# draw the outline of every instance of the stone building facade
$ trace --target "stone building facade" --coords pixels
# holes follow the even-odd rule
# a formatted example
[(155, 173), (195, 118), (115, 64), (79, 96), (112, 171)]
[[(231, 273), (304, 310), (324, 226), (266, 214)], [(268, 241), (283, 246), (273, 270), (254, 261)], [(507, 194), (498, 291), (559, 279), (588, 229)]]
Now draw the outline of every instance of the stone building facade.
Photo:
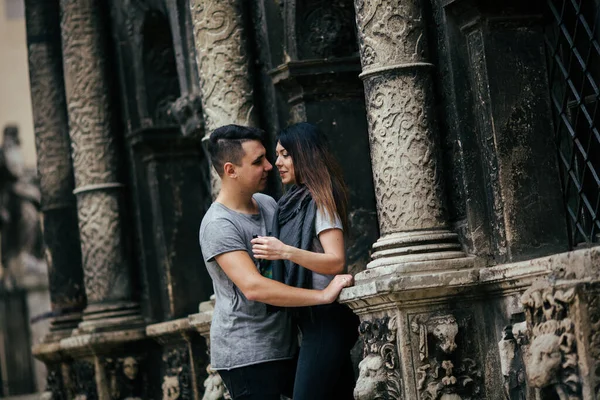
[[(349, 270), (356, 275), (356, 286), (344, 290), (339, 298), (360, 316), (360, 364), (355, 396), (358, 400), (593, 399), (600, 397), (600, 260), (599, 235), (600, 139), (598, 119), (600, 55), (598, 1), (549, 0), (545, 2), (446, 0), (108, 0), (26, 0), (30, 75), (54, 319), (48, 336), (33, 352), (48, 365), (48, 394), (55, 399), (220, 399), (226, 396), (221, 380), (207, 362), (212, 289), (197, 243), (197, 227), (219, 184), (209, 168), (201, 140), (217, 126), (234, 123), (263, 127), (271, 139), (286, 124), (307, 120), (322, 127), (343, 167), (350, 194)], [(273, 176), (268, 191), (275, 196), (282, 190)]]

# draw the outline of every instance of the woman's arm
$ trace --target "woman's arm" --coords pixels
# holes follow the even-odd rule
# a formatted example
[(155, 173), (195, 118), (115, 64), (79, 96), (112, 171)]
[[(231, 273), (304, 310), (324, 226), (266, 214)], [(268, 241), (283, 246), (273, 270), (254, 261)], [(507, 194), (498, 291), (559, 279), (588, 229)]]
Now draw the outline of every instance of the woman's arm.
[(310, 270), (317, 273), (331, 275), (343, 273), (345, 262), (345, 256), (343, 232), (339, 229), (333, 228), (321, 232), (318, 236), (325, 253), (318, 253), (300, 249), (285, 244), (276, 238), (272, 237), (264, 237), (260, 236), (252, 240), (254, 257), (258, 259), (278, 260), (279, 259), (289, 260)]

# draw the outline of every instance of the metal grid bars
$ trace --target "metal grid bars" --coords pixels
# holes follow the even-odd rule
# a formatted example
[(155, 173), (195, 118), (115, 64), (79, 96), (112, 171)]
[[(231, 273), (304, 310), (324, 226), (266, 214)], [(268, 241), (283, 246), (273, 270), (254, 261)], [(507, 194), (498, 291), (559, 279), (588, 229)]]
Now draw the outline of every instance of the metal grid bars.
[(545, 36), (547, 51), (551, 105), (553, 111), (555, 135), (558, 151), (562, 186), (567, 215), (571, 247), (600, 241), (600, 134), (599, 130), (600, 76), (600, 47), (599, 42), (600, 32), (600, 2), (596, 0), (547, 0), (547, 12)]

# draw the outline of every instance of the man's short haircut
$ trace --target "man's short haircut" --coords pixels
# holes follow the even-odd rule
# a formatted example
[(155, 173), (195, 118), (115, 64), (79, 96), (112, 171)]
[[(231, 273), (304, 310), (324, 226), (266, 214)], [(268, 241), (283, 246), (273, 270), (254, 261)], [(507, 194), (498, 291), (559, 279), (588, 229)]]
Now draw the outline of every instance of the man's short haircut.
[(264, 144), (265, 133), (262, 129), (237, 125), (232, 124), (220, 127), (214, 130), (209, 137), (208, 146), (207, 145), (212, 164), (218, 174), (222, 177), (224, 173), (224, 164), (230, 162), (236, 165), (240, 165), (241, 160), (245, 154), (242, 145), (245, 141), (256, 140)]

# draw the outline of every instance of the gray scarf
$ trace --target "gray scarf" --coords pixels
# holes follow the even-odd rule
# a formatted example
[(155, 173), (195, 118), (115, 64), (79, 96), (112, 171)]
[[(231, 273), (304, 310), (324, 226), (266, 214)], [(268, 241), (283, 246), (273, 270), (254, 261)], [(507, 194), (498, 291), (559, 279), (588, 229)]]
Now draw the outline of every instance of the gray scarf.
[[(316, 212), (316, 205), (307, 187), (303, 185), (293, 185), (279, 201), (273, 224), (272, 234), (284, 243), (297, 248), (311, 251), (314, 238)], [(275, 260), (272, 265), (273, 271), (273, 279), (295, 287), (312, 288), (312, 275), (311, 271), (288, 260)]]

